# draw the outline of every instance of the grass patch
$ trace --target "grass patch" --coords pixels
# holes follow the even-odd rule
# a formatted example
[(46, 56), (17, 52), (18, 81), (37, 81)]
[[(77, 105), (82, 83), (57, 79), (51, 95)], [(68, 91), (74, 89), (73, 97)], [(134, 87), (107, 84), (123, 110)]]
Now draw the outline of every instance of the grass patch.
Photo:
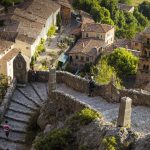
[(72, 126), (74, 124), (77, 125), (75, 124), (83, 125), (87, 125), (88, 124), (97, 118), (102, 118), (102, 115), (98, 113), (97, 112), (87, 108), (86, 108), (82, 110), (81, 111), (76, 113), (69, 121), (69, 124), (70, 122)]

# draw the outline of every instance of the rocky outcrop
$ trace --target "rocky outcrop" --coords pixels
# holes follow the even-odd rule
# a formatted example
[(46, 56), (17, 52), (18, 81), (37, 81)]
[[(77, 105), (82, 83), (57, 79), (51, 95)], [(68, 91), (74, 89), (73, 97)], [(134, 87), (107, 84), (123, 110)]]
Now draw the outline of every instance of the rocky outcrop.
[(150, 150), (150, 134), (140, 139), (135, 143), (135, 147), (134, 150)]

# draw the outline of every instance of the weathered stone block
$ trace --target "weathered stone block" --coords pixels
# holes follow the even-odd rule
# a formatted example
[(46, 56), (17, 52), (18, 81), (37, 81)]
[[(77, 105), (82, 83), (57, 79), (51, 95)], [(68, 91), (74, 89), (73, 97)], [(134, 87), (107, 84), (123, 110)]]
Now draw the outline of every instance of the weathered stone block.
[(128, 97), (123, 97), (121, 100), (119, 111), (117, 123), (118, 128), (119, 127), (130, 127), (131, 125), (131, 115), (132, 107), (131, 109), (132, 103), (132, 99), (131, 99)]

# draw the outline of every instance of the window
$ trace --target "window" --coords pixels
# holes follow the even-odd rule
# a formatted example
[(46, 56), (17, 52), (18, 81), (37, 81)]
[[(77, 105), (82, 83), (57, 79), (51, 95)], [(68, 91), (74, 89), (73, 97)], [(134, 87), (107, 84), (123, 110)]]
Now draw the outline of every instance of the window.
[(138, 43), (135, 43), (135, 46), (138, 46)]
[(89, 61), (89, 57), (86, 57), (86, 61), (90, 62)]
[(77, 61), (78, 60), (78, 56), (76, 56)]
[(150, 44), (150, 38), (147, 38), (147, 44)]
[(81, 61), (85, 60), (84, 59), (83, 55), (82, 57), (81, 55)]
[(88, 37), (88, 33), (86, 33), (86, 37)]

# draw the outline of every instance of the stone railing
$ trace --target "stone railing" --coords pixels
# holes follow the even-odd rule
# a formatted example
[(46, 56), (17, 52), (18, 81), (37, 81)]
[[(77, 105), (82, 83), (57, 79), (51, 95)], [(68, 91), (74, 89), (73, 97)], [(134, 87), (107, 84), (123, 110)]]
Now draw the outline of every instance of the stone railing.
[[(133, 105), (139, 105), (150, 106), (150, 93), (142, 91), (135, 90), (131, 89), (133, 90), (124, 89), (126, 90), (119, 90), (114, 86), (112, 82), (108, 83), (110, 84), (104, 85), (100, 85), (95, 83), (95, 86), (93, 95), (96, 96), (100, 96), (104, 98), (109, 102), (120, 102), (121, 97), (125, 97), (123, 96), (130, 97), (133, 101)], [(62, 71), (56, 71), (56, 82), (59, 83), (63, 83), (75, 90), (84, 93), (88, 93), (88, 80), (87, 80), (76, 75), (74, 75), (68, 72)], [(49, 72), (47, 72), (37, 71), (37, 76), (36, 81), (41, 82), (48, 82), (49, 78)]]
[(10, 102), (16, 88), (16, 79), (13, 79), (13, 80), (10, 85), (8, 89), (7, 90), (6, 94), (2, 103), (0, 107), (0, 120), (2, 121), (3, 118), (6, 112), (8, 107), (10, 104)]

